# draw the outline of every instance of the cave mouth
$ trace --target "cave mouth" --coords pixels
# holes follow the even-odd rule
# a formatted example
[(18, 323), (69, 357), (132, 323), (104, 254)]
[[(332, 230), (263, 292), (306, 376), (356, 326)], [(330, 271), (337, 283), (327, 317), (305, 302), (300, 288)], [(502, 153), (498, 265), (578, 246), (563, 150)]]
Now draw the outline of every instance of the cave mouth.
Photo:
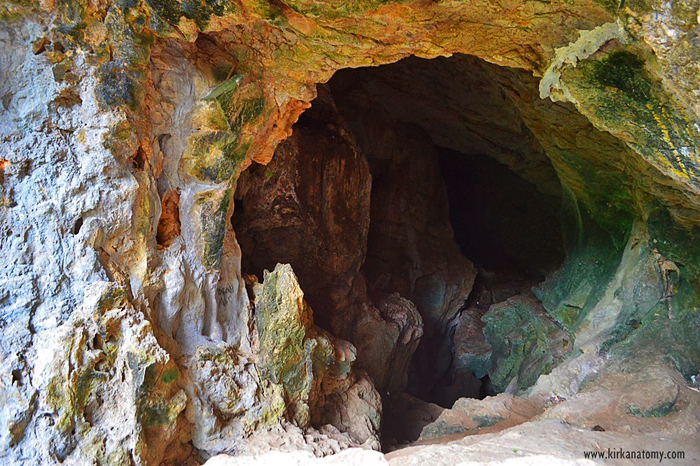
[(242, 250), (242, 271), (262, 279), (263, 270), (272, 270), (277, 263), (291, 263), (314, 314), (314, 323), (358, 347), (357, 365), (369, 373), (384, 401), (383, 434), (388, 445), (416, 440), (428, 419), (407, 421), (405, 414), (422, 402), (449, 408), (460, 397), (482, 398), (500, 392), (489, 381), (490, 351), (481, 319), (493, 305), (527, 293), (563, 264), (565, 249), (560, 219), (562, 191), (557, 174), (513, 99), (523, 86), (536, 94), (538, 82), (524, 71), (501, 68), (470, 56), (458, 56), (427, 60), (412, 57), (391, 65), (338, 71), (327, 84), (318, 86), (319, 95), (295, 125), (292, 136), (280, 145), (268, 166), (254, 164), (239, 177), (232, 223)]

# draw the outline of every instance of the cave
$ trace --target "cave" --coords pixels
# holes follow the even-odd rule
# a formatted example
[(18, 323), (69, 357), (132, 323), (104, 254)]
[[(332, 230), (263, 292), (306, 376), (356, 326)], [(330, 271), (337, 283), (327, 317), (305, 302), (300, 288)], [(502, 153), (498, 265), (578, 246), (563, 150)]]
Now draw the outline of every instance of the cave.
[[(469, 55), (432, 59), (407, 58), (395, 64), (337, 72), (295, 124), (291, 138), (281, 144), (269, 165), (254, 164), (239, 177), (231, 222), (242, 251), (242, 271), (261, 282), (264, 270), (273, 270), (278, 263), (290, 263), (313, 311), (314, 323), (357, 346), (359, 366), (368, 371), (384, 400), (384, 433), (399, 428), (391, 416), (407, 409), (404, 394), (448, 409), (461, 397), (483, 398), (506, 390), (502, 380), (494, 387), (489, 377), (490, 348), (483, 335), (484, 324), (481, 320), (492, 305), (503, 304), (516, 295), (538, 312), (542, 306), (531, 290), (560, 268), (565, 258), (565, 231), (562, 227), (562, 189), (557, 173), (519, 107), (514, 95), (537, 92), (536, 81), (525, 72), (497, 67)], [(382, 315), (385, 320), (411, 320), (414, 341), (395, 355), (381, 324), (370, 330), (359, 325), (369, 308), (386, 306), (389, 300), (395, 306), (404, 306), (406, 315)], [(422, 426), (421, 422), (395, 433), (402, 441), (416, 440)], [(552, 118), (556, 110), (546, 109), (537, 118)], [(562, 359), (562, 351), (551, 358)], [(552, 318), (547, 325), (558, 326)]]
[(565, 0), (519, 2), (394, 0), (182, 0), (33, 2), (0, 0), (0, 464), (198, 465), (359, 464), (578, 464), (609, 453), (689, 463), (700, 459), (700, 225), (700, 56), (697, 2)]

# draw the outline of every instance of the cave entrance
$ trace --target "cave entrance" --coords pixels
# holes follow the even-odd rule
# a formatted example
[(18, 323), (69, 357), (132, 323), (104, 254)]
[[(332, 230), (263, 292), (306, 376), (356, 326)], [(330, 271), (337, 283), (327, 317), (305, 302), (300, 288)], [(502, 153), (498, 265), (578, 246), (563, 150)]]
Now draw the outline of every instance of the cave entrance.
[(263, 269), (273, 270), (276, 263), (291, 263), (314, 313), (315, 323), (357, 346), (357, 365), (369, 372), (385, 403), (384, 431), (389, 443), (415, 440), (427, 418), (419, 413), (451, 406), (459, 397), (482, 397), (495, 393), (489, 382), (490, 348), (485, 339), (481, 319), (491, 305), (525, 293), (560, 266), (565, 256), (560, 217), (562, 189), (556, 172), (532, 131), (532, 96), (537, 96), (537, 80), (525, 72), (499, 67), (470, 56), (459, 56), (429, 60), (410, 58), (380, 67), (339, 71), (326, 85), (319, 85), (319, 96), (294, 126), (293, 135), (279, 146), (270, 165), (253, 165), (239, 178), (233, 224), (242, 252), (243, 271), (261, 278)]

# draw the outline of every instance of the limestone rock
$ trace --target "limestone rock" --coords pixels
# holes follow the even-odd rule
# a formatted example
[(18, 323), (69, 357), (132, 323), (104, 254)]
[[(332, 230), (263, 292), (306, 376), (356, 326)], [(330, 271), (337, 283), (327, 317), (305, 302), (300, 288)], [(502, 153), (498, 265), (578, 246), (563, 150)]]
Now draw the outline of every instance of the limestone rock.
[(424, 335), (415, 356), (409, 383), (413, 392), (425, 395), (446, 371), (448, 364), (439, 352), (447, 351), (444, 338), (449, 320), (453, 319), (469, 294), (477, 271), (471, 262), (462, 255), (453, 239), (447, 196), (441, 176), (436, 153), (429, 136), (418, 127), (398, 123), (379, 106), (373, 107), (367, 99), (353, 99), (354, 95), (345, 97), (352, 102), (341, 105), (346, 120), (352, 121), (351, 128), (373, 168), (371, 219), (367, 243), (367, 255), (363, 271), (370, 295), (377, 292), (398, 293), (415, 304), (423, 320)]
[(444, 410), (435, 421), (424, 427), (420, 435), (420, 439), (425, 440), (458, 435), (463, 435), (502, 430), (526, 422), (541, 412), (541, 407), (535, 402), (508, 394), (501, 394), (494, 397), (488, 397), (482, 400), (465, 398), (458, 399), (451, 409)]
[(273, 272), (266, 272), (262, 285), (258, 286), (256, 293), (256, 320), (259, 336), (259, 350), (260, 358), (258, 366), (262, 378), (282, 387), (290, 419), (300, 427), (330, 423), (341, 429), (347, 429), (361, 443), (369, 439), (375, 439), (381, 417), (379, 398), (372, 384), (366, 379), (357, 380), (351, 366), (355, 359), (355, 349), (350, 343), (333, 338), (330, 334), (313, 325), (312, 311), (304, 300), (304, 295), (290, 266), (278, 264)]
[(492, 349), (490, 377), (497, 391), (502, 391), (510, 387), (511, 390), (522, 390), (534, 384), (540, 375), (549, 371), (572, 350), (571, 336), (554, 323), (538, 300), (529, 293), (511, 298), (503, 303), (493, 305), (483, 317), (485, 324), (484, 334)]
[(344, 433), (330, 425), (324, 425), (316, 429), (312, 427), (303, 430), (298, 427), (283, 421), (278, 424), (256, 429), (237, 452), (235, 456), (261, 456), (273, 451), (290, 453), (297, 452), (309, 453), (316, 457), (324, 457), (332, 455), (336, 455), (349, 448), (356, 448), (360, 446), (348, 433)]
[[(681, 375), (666, 367), (660, 360), (641, 359), (634, 362), (614, 361), (596, 373), (590, 373), (578, 394), (567, 397), (543, 397), (539, 395), (523, 398), (505, 394), (483, 400), (465, 399), (459, 400), (452, 409), (443, 411), (437, 421), (424, 429), (427, 438), (411, 447), (388, 453), (387, 458), (391, 464), (419, 464), (423, 461), (432, 461), (438, 464), (451, 464), (455, 461), (478, 464), (486, 456), (495, 464), (562, 464), (568, 461), (583, 461), (581, 451), (606, 451), (608, 442), (620, 442), (620, 446), (610, 448), (635, 449), (634, 445), (643, 442), (646, 450), (667, 451), (665, 445), (672, 444), (686, 453), (699, 450), (694, 440), (697, 436), (700, 396), (698, 392), (683, 386)], [(651, 402), (662, 399), (668, 392), (675, 393), (677, 400), (685, 408), (672, 411), (661, 417), (643, 417), (629, 413), (625, 400), (631, 396)], [(518, 425), (512, 425), (506, 420), (498, 421), (497, 416), (513, 420)], [(651, 385), (656, 385), (656, 394), (650, 394)], [(618, 463), (623, 464), (630, 461), (622, 458)], [(676, 390), (665, 389), (675, 384)], [(622, 366), (632, 370), (619, 371)], [(468, 435), (476, 432), (480, 435)]]
[[(419, 466), (427, 463), (439, 465), (462, 464), (473, 466), (485, 464), (502, 466), (520, 464), (590, 466), (598, 463), (583, 457), (582, 451), (607, 451), (607, 445), (614, 445), (611, 450), (616, 448), (625, 451), (638, 451), (643, 444), (646, 451), (659, 451), (680, 450), (693, 455), (697, 455), (698, 448), (693, 439), (681, 436), (662, 440), (654, 436), (641, 434), (634, 435), (611, 432), (600, 432), (574, 427), (558, 420), (541, 420), (523, 424), (497, 433), (471, 436), (445, 444), (441, 443), (418, 445), (393, 452), (387, 455), (388, 464), (398, 465)], [(611, 464), (623, 465), (631, 460), (612, 460)], [(484, 463), (484, 458), (488, 458), (488, 462)]]
[[(650, 433), (663, 431), (670, 435), (677, 435), (683, 438), (689, 438), (697, 435), (700, 415), (696, 408), (700, 402), (700, 393), (685, 386), (682, 375), (676, 371), (669, 368), (660, 359), (649, 359), (643, 355), (635, 361), (613, 360), (596, 372), (588, 375), (578, 393), (564, 397), (543, 398), (542, 393), (537, 391), (529, 398), (534, 401), (546, 399), (545, 404), (550, 406), (537, 419), (559, 419), (573, 426), (585, 429), (602, 428), (607, 432), (630, 433)], [(622, 366), (627, 370), (621, 371)]]
[(423, 333), (422, 320), (414, 304), (397, 293), (391, 295), (378, 294), (373, 301), (357, 312), (348, 332), (348, 337), (357, 347), (357, 365), (368, 372), (380, 393), (405, 391), (410, 363)]
[(628, 412), (634, 415), (646, 417), (653, 416), (658, 417), (666, 415), (670, 413), (674, 407), (678, 398), (679, 390), (679, 386), (672, 380), (667, 378), (647, 380), (629, 387), (629, 392), (624, 396), (622, 401)]
[(382, 401), (371, 380), (367, 376), (361, 377), (354, 384), (344, 391), (331, 394), (326, 396), (319, 424), (330, 424), (341, 431), (349, 434), (353, 441), (370, 449), (381, 450), (378, 435), (380, 431), (382, 415)]
[[(312, 107), (301, 119), (292, 138), (280, 146), (273, 161), (265, 167), (257, 167), (243, 174), (237, 192), (241, 206), (234, 219), (239, 239), (248, 255), (245, 261), (248, 269), (258, 273), (264, 268), (270, 268), (278, 261), (288, 261), (294, 267), (308, 299), (314, 306), (316, 320), (330, 325), (335, 334), (351, 341), (359, 348), (359, 366), (368, 370), (380, 390), (395, 390), (406, 385), (405, 374), (422, 331), (422, 324), (410, 301), (400, 302), (401, 298), (378, 297), (372, 304), (363, 290), (354, 285), (363, 278), (357, 274), (364, 259), (369, 223), (370, 175), (366, 160), (338, 111), (329, 90), (321, 87)], [(391, 365), (393, 373), (385, 374)]]
[(158, 229), (156, 235), (156, 239), (159, 245), (166, 247), (170, 246), (175, 238), (179, 236), (181, 227), (179, 213), (179, 193), (176, 191), (169, 191), (163, 194), (161, 201), (162, 205), (161, 207), (162, 213), (158, 225)]
[(258, 374), (254, 361), (249, 359), (237, 349), (223, 343), (214, 346), (203, 346), (198, 348), (195, 354), (186, 360), (187, 374), (192, 383), (187, 386), (192, 402), (187, 412), (187, 417), (192, 425), (192, 442), (202, 455), (211, 455), (221, 452), (237, 452), (247, 447), (247, 439), (255, 430), (277, 425), (283, 420), (286, 408), (281, 388), (264, 382)]
[(454, 371), (458, 372), (465, 369), (472, 370), (476, 378), (482, 378), (490, 371), (491, 359), (491, 348), (486, 339), (483, 332), (484, 326), (481, 318), (486, 313), (475, 307), (466, 309), (461, 315), (455, 326), (455, 332), (452, 338), (454, 351)]
[(472, 264), (463, 256), (452, 239), (453, 233), (449, 221), (447, 197), (439, 172), (436, 156), (427, 136), (418, 129), (404, 126), (395, 133), (395, 146), (381, 156), (390, 158), (386, 172), (374, 174), (378, 179), (373, 186), (373, 208), (368, 243), (368, 256), (365, 269), (370, 290), (394, 290), (414, 303), (422, 315), (427, 339), (444, 331), (445, 323), (453, 318), (469, 294), (476, 272)]
[[(224, 58), (213, 51), (206, 41), (197, 45), (173, 43), (156, 43), (150, 53), (148, 74), (153, 84), (147, 87), (148, 115), (148, 132), (140, 146), (146, 160), (144, 168), (152, 186), (150, 195), (160, 208), (154, 210), (156, 242), (148, 245), (153, 247), (150, 280), (155, 322), (188, 354), (194, 354), (198, 347), (224, 342), (249, 351), (250, 305), (240, 270), (241, 252), (229, 219), (233, 210), (233, 187), (222, 181), (223, 175), (236, 176), (244, 167), (243, 160), (234, 156), (243, 138), (236, 137), (222, 108), (233, 102), (243, 105), (246, 96), (235, 97), (218, 87), (211, 68), (195, 58), (206, 56), (215, 64)], [(255, 86), (237, 78), (232, 80), (241, 85), (235, 88), (252, 98)], [(247, 113), (238, 120), (239, 127), (244, 128), (257, 116)]]
[(273, 452), (258, 456), (233, 457), (224, 455), (217, 456), (204, 463), (208, 466), (274, 466), (282, 464), (293, 466), (339, 465), (348, 466), (385, 466), (388, 464), (381, 453), (364, 450), (355, 448), (346, 450), (336, 455), (323, 458), (315, 458), (312, 454), (305, 452), (285, 453)]
[[(259, 293), (256, 294), (256, 310), (255, 317), (258, 330), (260, 358), (259, 369), (263, 378), (283, 387), (285, 400), (289, 406), (292, 418), (302, 428), (309, 425), (311, 416), (309, 410), (310, 399), (319, 396), (316, 390), (312, 395), (312, 384), (319, 386), (318, 379), (322, 379), (325, 371), (329, 368), (324, 363), (323, 357), (314, 357), (319, 341), (306, 333), (311, 333), (313, 325), (312, 311), (305, 302), (303, 294), (290, 265), (278, 265), (272, 273), (266, 273)], [(333, 349), (324, 338), (323, 342), (327, 344), (327, 356), (333, 356)], [(350, 371), (350, 362), (348, 360), (346, 373)], [(316, 360), (316, 372), (313, 371)], [(326, 364), (334, 361), (328, 360)]]
[(156, 340), (152, 327), (130, 304), (123, 289), (108, 283), (96, 283), (87, 290), (85, 303), (50, 341), (43, 342), (37, 363), (36, 382), (40, 388), (39, 409), (48, 414), (36, 423), (36, 428), (49, 440), (41, 452), (50, 461), (87, 462), (96, 460), (116, 464), (157, 464), (165, 458), (176, 459), (183, 454), (179, 444), (185, 426), (182, 417), (188, 398), (179, 385), (180, 371)]
[(272, 270), (278, 262), (291, 264), (315, 313), (315, 321), (343, 338), (342, 328), (332, 328), (333, 317), (353, 303), (351, 287), (364, 260), (369, 223), (371, 178), (366, 160), (335, 106), (332, 96), (324, 87), (319, 87), (319, 94), (312, 107), (303, 115), (290, 138), (279, 146), (272, 161), (265, 166), (255, 165), (241, 175), (236, 193), (237, 204), (233, 219), (238, 239), (246, 253), (242, 263), (246, 271), (261, 276), (263, 269)]
[(384, 419), (382, 431), (384, 451), (390, 451), (400, 445), (418, 440), (424, 427), (434, 422), (445, 409), (433, 403), (429, 403), (405, 393), (397, 393), (386, 397), (384, 404)]

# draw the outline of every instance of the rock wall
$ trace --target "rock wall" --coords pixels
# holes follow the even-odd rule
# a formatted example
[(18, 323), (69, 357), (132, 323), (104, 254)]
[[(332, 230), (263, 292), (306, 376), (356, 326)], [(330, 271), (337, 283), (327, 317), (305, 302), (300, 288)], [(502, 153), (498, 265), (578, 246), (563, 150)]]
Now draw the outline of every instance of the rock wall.
[(278, 262), (291, 264), (300, 278), (300, 282), (315, 310), (315, 319), (328, 329), (335, 314), (353, 304), (352, 290), (353, 284), (364, 261), (369, 227), (371, 178), (366, 159), (337, 109), (330, 93), (322, 91), (311, 107), (303, 116), (291, 137), (279, 146), (271, 163), (264, 166), (257, 165), (245, 171), (239, 180), (236, 195), (237, 207), (232, 220), (244, 253), (243, 264), (246, 271), (261, 277), (264, 269), (272, 270)]
[[(264, 339), (241, 270), (242, 253), (231, 223), (237, 179), (254, 162), (265, 165), (315, 95), (317, 86), (341, 68), (388, 64), (410, 55), (429, 58), (463, 52), (487, 61), (487, 76), (504, 87), (503, 95), (519, 113), (529, 147), (542, 147), (563, 186), (569, 251), (562, 269), (543, 285), (538, 296), (548, 314), (575, 337), (572, 356), (545, 378), (555, 392), (574, 391), (582, 380), (560, 376), (597, 350), (626, 361), (653, 347), (687, 379), (700, 368), (697, 338), (700, 279), (700, 210), (697, 46), (697, 2), (639, 2), (618, 6), (592, 0), (533, 2), (320, 1), (165, 2), (160, 0), (99, 2), (3, 0), (0, 4), (0, 301), (0, 401), (0, 461), (9, 464), (150, 464), (183, 462), (194, 447), (202, 453), (262, 451), (274, 445), (262, 435), (268, 427), (295, 444), (314, 443), (288, 423), (307, 424), (287, 384), (275, 382), (275, 371), (259, 374)], [(317, 435), (319, 455), (372, 436), (378, 425), (375, 389), (361, 376), (320, 423), (342, 426)], [(428, 342), (436, 327), (456, 314), (455, 305), (422, 300), (409, 288), (388, 304), (400, 302), (403, 323), (394, 325), (382, 299), (369, 296), (379, 313), (375, 320), (393, 329), (404, 346), (395, 357), (404, 362), (422, 328), (407, 298), (422, 312)], [(364, 293), (361, 253), (332, 264), (331, 272), (349, 272), (331, 285), (329, 306)], [(458, 260), (463, 283), (451, 292), (457, 302), (469, 291), (468, 263)], [(353, 216), (351, 241), (363, 242), (366, 209)], [(364, 430), (337, 421), (357, 412), (369, 423)], [(360, 160), (353, 169), (361, 189), (367, 189), (367, 170)], [(408, 279), (409, 286), (432, 291), (436, 282)], [(402, 386), (393, 375), (384, 380), (385, 387)], [(343, 326), (328, 319), (332, 331)]]
[(364, 150), (358, 146), (354, 134), (338, 110), (329, 90), (321, 86), (319, 95), (295, 127), (293, 135), (279, 146), (272, 161), (267, 166), (257, 165), (244, 172), (240, 178), (236, 194), (238, 209), (231, 218), (244, 252), (244, 271), (261, 276), (264, 269), (272, 269), (279, 260), (293, 265), (314, 309), (316, 322), (357, 346), (357, 366), (367, 370), (379, 390), (383, 392), (406, 388), (408, 368), (417, 344), (423, 333), (423, 321), (414, 304), (392, 288), (382, 293), (368, 293), (363, 273), (360, 269), (366, 260), (370, 222), (371, 175)]

